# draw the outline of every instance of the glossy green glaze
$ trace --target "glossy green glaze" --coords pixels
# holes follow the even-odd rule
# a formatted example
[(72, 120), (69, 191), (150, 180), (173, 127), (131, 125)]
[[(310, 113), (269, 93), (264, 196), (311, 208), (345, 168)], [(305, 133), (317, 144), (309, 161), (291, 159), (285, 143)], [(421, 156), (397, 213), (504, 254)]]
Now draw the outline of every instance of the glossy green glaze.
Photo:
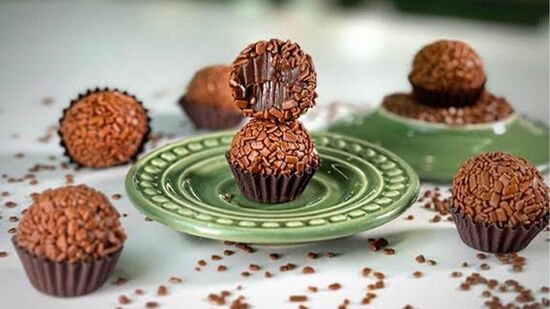
[[(312, 134), (322, 161), (321, 166), (302, 195), (292, 202), (276, 204), (263, 204), (248, 200), (239, 192), (225, 158), (225, 152), (229, 149), (234, 132), (222, 132), (181, 141), (165, 146), (146, 155), (131, 168), (126, 179), (126, 190), (131, 200), (140, 211), (154, 220), (186, 233), (215, 239), (254, 243), (296, 243), (338, 238), (376, 227), (396, 217), (412, 204), (418, 195), (419, 181), (413, 170), (400, 158), (384, 149), (356, 139), (327, 133)], [(229, 200), (227, 194), (233, 195)]]
[(430, 181), (443, 182), (451, 182), (454, 175), (462, 162), (474, 155), (482, 152), (501, 151), (524, 157), (543, 171), (548, 170), (549, 154), (549, 130), (547, 126), (533, 123), (515, 115), (502, 121), (491, 124), (471, 125), (460, 127), (453, 127), (441, 124), (434, 124), (413, 120), (392, 114), (381, 109), (373, 113), (344, 120), (336, 123), (329, 127), (328, 131), (347, 135), (375, 143), (386, 148), (400, 156), (414, 168), (421, 179)]

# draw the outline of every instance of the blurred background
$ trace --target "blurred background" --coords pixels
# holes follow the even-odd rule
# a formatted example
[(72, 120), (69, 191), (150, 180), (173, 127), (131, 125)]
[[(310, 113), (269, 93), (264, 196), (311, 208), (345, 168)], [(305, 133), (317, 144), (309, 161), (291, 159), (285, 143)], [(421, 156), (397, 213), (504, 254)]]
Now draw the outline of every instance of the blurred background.
[(441, 38), (460, 39), (472, 45), (483, 58), (488, 77), (487, 88), (496, 95), (506, 97), (518, 111), (548, 124), (549, 107), (549, 48), (548, 1), (540, 0), (314, 0), (150, 1), (83, 0), (79, 1), (0, 1), (0, 107), (9, 116), (4, 118), (3, 128), (20, 127), (22, 119), (35, 120), (43, 127), (56, 119), (44, 120), (44, 110), (37, 106), (44, 97), (55, 103), (57, 114), (78, 93), (89, 87), (106, 86), (123, 88), (138, 95), (154, 113), (181, 113), (175, 103), (195, 71), (208, 64), (231, 62), (241, 49), (253, 41), (275, 37), (297, 41), (313, 58), (318, 74), (319, 111), (335, 101), (349, 103), (361, 108), (377, 107), (383, 97), (392, 92), (410, 90), (407, 77), (414, 54), (424, 45)]

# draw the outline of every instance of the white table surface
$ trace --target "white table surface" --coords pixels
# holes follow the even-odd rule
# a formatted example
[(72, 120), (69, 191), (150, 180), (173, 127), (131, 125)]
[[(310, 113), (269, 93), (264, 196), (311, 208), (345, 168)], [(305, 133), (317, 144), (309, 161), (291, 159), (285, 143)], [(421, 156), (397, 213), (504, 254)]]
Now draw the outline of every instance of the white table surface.
[[(484, 60), (489, 79), (487, 87), (498, 95), (506, 96), (520, 112), (548, 123), (548, 25), (526, 28), (465, 21), (400, 15), (378, 7), (358, 13), (330, 13), (320, 5), (312, 9), (299, 5), (279, 13), (261, 5), (245, 6), (243, 1), (228, 7), (179, 2), (111, 1), (37, 2), (0, 2), (0, 173), (21, 178), (35, 163), (58, 164), (64, 159), (56, 136), (46, 143), (37, 142), (50, 126), (55, 124), (70, 99), (88, 87), (109, 86), (127, 89), (143, 100), (153, 115), (153, 132), (174, 134), (174, 140), (206, 132), (196, 131), (174, 103), (194, 71), (207, 64), (230, 62), (248, 42), (272, 37), (291, 38), (299, 42), (313, 57), (319, 77), (318, 106), (303, 120), (310, 129), (320, 129), (329, 121), (348, 112), (344, 107), (334, 111), (329, 103), (338, 100), (364, 109), (375, 107), (385, 94), (409, 89), (406, 77), (414, 52), (425, 43), (444, 37), (464, 39), (472, 44)], [(146, 222), (125, 196), (123, 181), (129, 165), (105, 170), (73, 172), (76, 183), (85, 183), (110, 195), (120, 193), (124, 198), (111, 201), (127, 217), (122, 219), (129, 238), (111, 281), (122, 275), (130, 280), (121, 287), (110, 283), (91, 295), (69, 299), (60, 299), (42, 295), (31, 287), (13, 250), (7, 230), (16, 225), (8, 220), (30, 204), (30, 193), (63, 185), (68, 171), (37, 172), (38, 184), (0, 182), (0, 191), (9, 191), (12, 195), (0, 198), (0, 251), (8, 251), (8, 256), (0, 259), (0, 308), (115, 308), (118, 295), (127, 294), (133, 301), (127, 308), (143, 308), (146, 301), (155, 300), (164, 308), (205, 308), (216, 307), (205, 300), (208, 294), (243, 287), (236, 295), (244, 295), (253, 308), (296, 308), (299, 304), (287, 302), (289, 294), (307, 294), (311, 300), (304, 304), (311, 308), (335, 308), (347, 297), (356, 308), (372, 279), (361, 278), (360, 268), (369, 267), (387, 274), (385, 287), (369, 308), (401, 308), (407, 304), (420, 308), (477, 308), (482, 306), (481, 286), (467, 292), (458, 290), (460, 279), (450, 278), (451, 271), (480, 272), (488, 278), (503, 279), (514, 278), (533, 290), (549, 285), (549, 233), (543, 231), (522, 254), (528, 261), (524, 273), (511, 273), (509, 265), (500, 265), (492, 254), (487, 261), (492, 269), (482, 272), (475, 251), (463, 245), (451, 222), (430, 223), (434, 213), (415, 204), (404, 215), (381, 227), (343, 239), (292, 246), (258, 246), (255, 254), (238, 253), (219, 262), (209, 261), (210, 254), (221, 254), (225, 247), (222, 243), (185, 235), (153, 222)], [(371, 237), (386, 237), (397, 252), (392, 257), (370, 251), (366, 239)], [(240, 276), (251, 262), (276, 275), (264, 280), (263, 271), (245, 279)], [(309, 261), (304, 256), (309, 251), (341, 253), (337, 258)], [(437, 261), (435, 266), (417, 264), (413, 259), (418, 253)], [(288, 262), (298, 263), (300, 269), (280, 274), (277, 267)], [(155, 292), (160, 283), (169, 286), (169, 295), (157, 298)], [(303, 275), (299, 270), (307, 264), (316, 267), (317, 274)], [(198, 272), (193, 269), (199, 259), (207, 259), (208, 265)], [(268, 252), (283, 253), (282, 260), (268, 261)], [(343, 289), (327, 292), (326, 285), (341, 282)], [(166, 282), (172, 276), (180, 276), (185, 282), (176, 285)], [(214, 267), (219, 264), (229, 266), (228, 272), (218, 273)], [(311, 284), (322, 290), (314, 295), (305, 290)], [(137, 288), (145, 289), (146, 295), (137, 298), (132, 291)], [(19, 205), (12, 209), (3, 206), (6, 201), (15, 201)], [(416, 279), (411, 274), (417, 270), (424, 272), (424, 278)], [(44, 97), (54, 98), (53, 104), (46, 105), (41, 102)], [(468, 269), (459, 267), (465, 261), (472, 264)], [(403, 220), (409, 213), (416, 218), (412, 221)], [(17, 152), (25, 153), (25, 158), (14, 158)], [(535, 291), (537, 299), (549, 296)], [(514, 294), (498, 295), (507, 300)], [(53, 154), (57, 161), (47, 160)], [(423, 190), (432, 186), (423, 183)]]

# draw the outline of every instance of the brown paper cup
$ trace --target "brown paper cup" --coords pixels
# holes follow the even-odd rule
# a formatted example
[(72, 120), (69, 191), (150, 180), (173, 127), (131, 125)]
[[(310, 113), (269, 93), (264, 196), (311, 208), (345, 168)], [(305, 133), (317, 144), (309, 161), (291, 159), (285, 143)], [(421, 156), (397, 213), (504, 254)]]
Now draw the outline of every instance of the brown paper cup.
[(149, 140), (151, 129), (150, 124), (151, 122), (148, 109), (144, 107), (142, 102), (133, 95), (125, 91), (122, 91), (116, 88), (110, 88), (106, 87), (102, 88), (98, 87), (94, 89), (89, 89), (85, 92), (79, 94), (76, 98), (71, 101), (68, 107), (63, 110), (63, 114), (58, 123), (58, 129), (57, 133), (59, 137), (60, 141), (60, 145), (64, 151), (64, 155), (69, 158), (70, 163), (73, 163), (80, 167), (88, 167), (74, 160), (70, 155), (63, 140), (61, 132), (61, 124), (66, 115), (66, 113), (72, 106), (74, 104), (82, 98), (87, 96), (93, 93), (105, 91), (114, 91), (128, 96), (132, 98), (141, 105), (146, 114), (147, 122), (147, 130), (144, 134), (139, 146), (138, 147), (135, 154), (129, 158), (126, 162), (117, 165), (123, 165), (136, 160), (138, 155), (143, 151), (145, 147), (145, 143)]
[(549, 214), (539, 221), (527, 226), (507, 227), (499, 227), (495, 224), (492, 224), (474, 221), (471, 217), (463, 215), (459, 210), (453, 207), (451, 210), (459, 235), (465, 244), (477, 250), (492, 253), (508, 253), (520, 251), (529, 245), (533, 238), (547, 226), (549, 222)]
[(319, 166), (312, 168), (301, 173), (296, 173), (289, 175), (262, 175), (258, 173), (250, 173), (241, 169), (236, 165), (230, 163), (231, 169), (240, 190), (248, 199), (263, 203), (270, 203), (270, 204), (287, 202), (295, 199), (302, 193), (317, 170)]
[(22, 263), (28, 278), (32, 285), (38, 290), (46, 294), (59, 297), (70, 297), (88, 294), (100, 288), (107, 280), (112, 273), (121, 253), (122, 248), (108, 256), (88, 262), (65, 263), (52, 262), (42, 257), (38, 257), (17, 245), (15, 237), (13, 237), (12, 242)]
[(449, 106), (460, 107), (474, 105), (483, 92), (485, 83), (484, 81), (481, 86), (467, 91), (438, 91), (427, 89), (418, 85), (416, 85), (408, 78), (413, 88), (413, 93), (417, 101), (422, 104), (437, 107), (451, 107)]
[(243, 119), (243, 115), (239, 111), (235, 110), (222, 109), (186, 100), (183, 96), (179, 101), (179, 103), (196, 127), (214, 130), (218, 130), (232, 128), (240, 124), (241, 120)]

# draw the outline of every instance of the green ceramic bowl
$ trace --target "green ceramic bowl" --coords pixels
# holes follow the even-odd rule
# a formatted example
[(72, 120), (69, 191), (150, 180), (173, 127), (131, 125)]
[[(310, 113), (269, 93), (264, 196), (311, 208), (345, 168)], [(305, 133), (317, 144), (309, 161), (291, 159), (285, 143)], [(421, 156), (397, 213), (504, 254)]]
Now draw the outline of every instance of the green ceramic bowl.
[(383, 146), (401, 157), (411, 165), (422, 180), (441, 182), (449, 183), (461, 164), (473, 155), (484, 152), (501, 151), (525, 158), (542, 171), (548, 170), (549, 154), (549, 130), (547, 126), (533, 123), (516, 115), (495, 123), (458, 126), (450, 126), (443, 124), (437, 124), (406, 118), (389, 112), (381, 108), (375, 112), (365, 115), (353, 117), (336, 123), (328, 128), (328, 131), (351, 136)]
[(183, 232), (208, 238), (254, 243), (298, 243), (343, 237), (381, 225), (396, 217), (413, 203), (419, 191), (419, 180), (410, 166), (394, 154), (380, 147), (356, 139), (328, 133), (312, 134), (322, 161), (322, 165), (301, 195), (291, 202), (276, 204), (264, 204), (248, 200), (242, 195), (237, 187), (225, 158), (225, 153), (229, 149), (234, 132), (222, 132), (181, 141), (160, 148), (144, 156), (130, 169), (125, 182), (128, 196), (137, 208), (152, 219)]

